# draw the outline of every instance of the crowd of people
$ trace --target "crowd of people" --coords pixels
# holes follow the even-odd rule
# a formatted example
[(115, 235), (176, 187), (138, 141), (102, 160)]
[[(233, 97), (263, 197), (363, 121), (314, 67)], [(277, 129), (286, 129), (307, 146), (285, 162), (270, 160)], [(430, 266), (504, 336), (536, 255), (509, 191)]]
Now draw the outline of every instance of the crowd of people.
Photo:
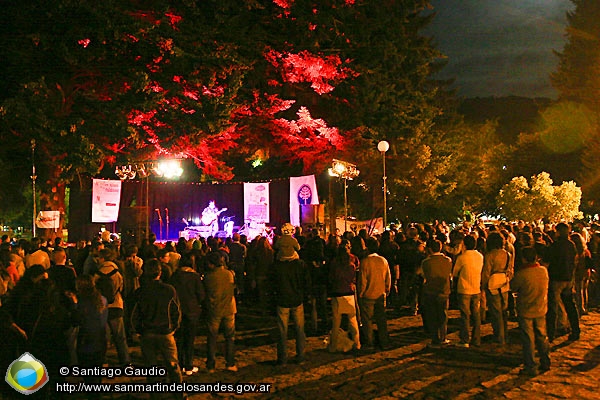
[[(381, 234), (371, 235), (365, 230), (329, 235), (325, 241), (316, 227), (305, 231), (286, 223), (271, 242), (261, 235), (251, 240), (237, 233), (226, 239), (212, 237), (158, 244), (153, 234), (141, 244), (121, 243), (117, 236), (104, 235), (69, 247), (59, 239), (50, 243), (37, 238), (15, 241), (3, 236), (0, 246), (0, 334), (8, 344), (0, 349), (4, 368), (25, 351), (42, 356), (46, 367), (53, 372), (63, 365), (100, 366), (106, 363), (107, 337), (114, 343), (120, 366), (131, 365), (130, 345), (140, 345), (144, 365), (164, 365), (170, 381), (177, 382), (200, 371), (193, 342), (203, 326), (207, 334), (206, 372), (215, 372), (218, 334), (222, 332), (225, 342), (225, 369), (237, 372), (235, 348), (235, 317), (239, 305), (276, 318), (279, 335), (276, 363), (284, 366), (288, 361), (288, 325), (291, 317), (295, 331), (295, 363), (305, 361), (306, 332), (328, 336), (329, 351), (374, 351), (388, 348), (387, 312), (421, 314), (424, 329), (431, 339), (430, 346), (442, 348), (451, 344), (447, 338), (448, 308), (460, 309), (460, 348), (486, 345), (501, 348), (507, 343), (507, 320), (517, 318), (523, 342), (524, 373), (534, 375), (550, 368), (549, 345), (557, 336), (569, 334), (568, 340), (580, 339), (579, 319), (599, 297), (590, 285), (600, 258), (600, 227), (580, 224), (534, 225), (519, 223), (465, 224), (451, 229), (446, 223), (393, 225)], [(493, 327), (493, 343), (482, 345), (481, 324), (489, 320)], [(94, 377), (85, 377), (89, 382), (100, 380)], [(305, 317), (311, 322), (305, 329)]]

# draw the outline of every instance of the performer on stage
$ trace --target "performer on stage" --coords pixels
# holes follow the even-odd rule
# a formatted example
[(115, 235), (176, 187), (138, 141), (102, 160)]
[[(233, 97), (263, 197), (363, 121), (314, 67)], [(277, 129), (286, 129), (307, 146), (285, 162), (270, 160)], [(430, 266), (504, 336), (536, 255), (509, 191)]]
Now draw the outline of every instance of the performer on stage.
[(203, 210), (201, 219), (203, 225), (211, 227), (211, 236), (215, 236), (219, 230), (218, 219), (219, 215), (223, 212), (227, 210), (227, 207), (220, 210), (216, 207), (214, 200), (211, 200), (208, 206)]

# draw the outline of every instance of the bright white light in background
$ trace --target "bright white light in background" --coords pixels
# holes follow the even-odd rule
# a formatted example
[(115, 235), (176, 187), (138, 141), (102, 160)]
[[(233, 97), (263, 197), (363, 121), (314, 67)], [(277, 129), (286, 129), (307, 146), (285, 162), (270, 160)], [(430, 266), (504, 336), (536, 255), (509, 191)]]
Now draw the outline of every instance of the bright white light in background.
[(253, 160), (251, 164), (253, 168), (256, 168), (262, 165), (262, 160), (260, 158), (256, 158), (258, 159)]
[(197, 217), (195, 218), (194, 219), (194, 224), (196, 225), (200, 225), (200, 219), (201, 218)]
[(164, 161), (160, 161), (156, 169), (157, 176), (162, 176), (168, 179), (177, 178), (181, 176), (183, 172), (183, 169), (179, 160), (168, 160)]

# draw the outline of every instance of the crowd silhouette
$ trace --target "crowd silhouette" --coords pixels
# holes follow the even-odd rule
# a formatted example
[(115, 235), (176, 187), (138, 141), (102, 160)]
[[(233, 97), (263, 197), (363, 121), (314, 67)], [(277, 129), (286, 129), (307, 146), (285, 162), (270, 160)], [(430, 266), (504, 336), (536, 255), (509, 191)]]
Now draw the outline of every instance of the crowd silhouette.
[[(119, 365), (163, 365), (168, 372), (165, 378), (174, 383), (200, 371), (215, 372), (218, 334), (224, 334), (226, 370), (236, 373), (235, 324), (238, 307), (245, 307), (265, 316), (274, 316), (279, 334), (276, 363), (281, 366), (289, 362), (288, 325), (293, 320), (295, 335), (295, 363), (304, 363), (306, 335), (327, 335), (329, 352), (362, 352), (388, 349), (387, 315), (421, 315), (432, 348), (449, 346), (502, 348), (507, 343), (507, 320), (517, 319), (523, 347), (523, 374), (535, 375), (551, 368), (548, 346), (558, 336), (567, 335), (570, 342), (580, 339), (579, 317), (600, 300), (596, 274), (600, 259), (600, 225), (582, 223), (534, 225), (521, 222), (486, 224), (479, 222), (452, 227), (443, 222), (394, 225), (379, 235), (363, 230), (330, 235), (324, 241), (318, 228), (303, 230), (285, 223), (272, 240), (262, 236), (250, 239), (236, 233), (227, 238), (210, 237), (157, 244), (154, 234), (140, 244), (120, 240), (117, 235), (106, 235), (69, 245), (59, 240), (13, 240), (5, 235), (0, 246), (0, 334), (5, 344), (0, 349), (3, 369), (26, 351), (41, 359), (54, 379), (61, 379), (57, 369), (63, 365), (105, 366), (108, 340), (115, 346)], [(449, 308), (460, 309), (460, 342), (450, 343), (446, 336)], [(199, 354), (193, 342), (201, 330), (207, 334), (206, 354)], [(480, 325), (490, 322), (494, 331), (490, 342), (482, 342)], [(130, 347), (139, 345), (144, 359), (132, 360)], [(101, 382), (100, 377), (85, 377), (86, 382)], [(47, 388), (47, 398), (57, 395)]]

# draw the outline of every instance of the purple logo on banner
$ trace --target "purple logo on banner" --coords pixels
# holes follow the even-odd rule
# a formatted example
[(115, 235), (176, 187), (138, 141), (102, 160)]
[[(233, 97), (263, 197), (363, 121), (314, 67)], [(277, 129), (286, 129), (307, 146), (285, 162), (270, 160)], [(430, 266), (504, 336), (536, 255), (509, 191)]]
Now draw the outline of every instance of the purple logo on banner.
[(311, 204), (312, 196), (312, 191), (311, 189), (308, 185), (304, 184), (299, 188), (298, 193), (298, 201), (300, 205), (307, 205)]

